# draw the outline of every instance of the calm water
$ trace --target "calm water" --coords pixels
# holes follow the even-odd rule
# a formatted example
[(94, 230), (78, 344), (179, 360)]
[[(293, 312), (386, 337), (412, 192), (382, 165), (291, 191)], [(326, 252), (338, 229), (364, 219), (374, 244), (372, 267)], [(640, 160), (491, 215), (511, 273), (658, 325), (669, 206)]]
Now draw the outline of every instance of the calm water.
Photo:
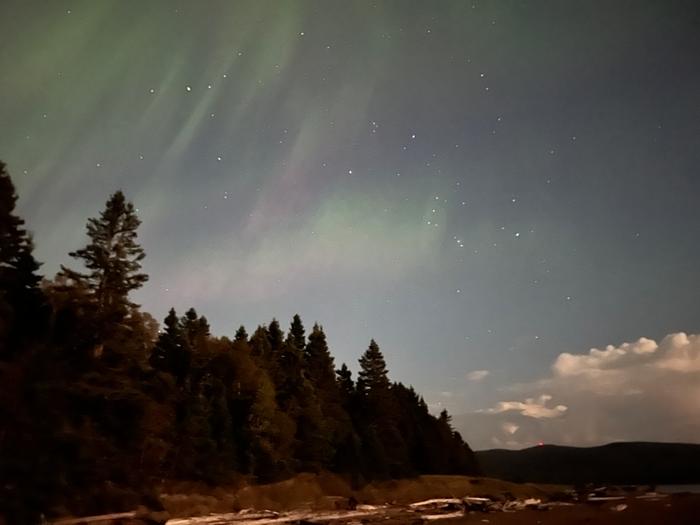
[(684, 485), (660, 485), (656, 487), (657, 492), (672, 493), (688, 492), (695, 493), (700, 493), (700, 484), (688, 484)]

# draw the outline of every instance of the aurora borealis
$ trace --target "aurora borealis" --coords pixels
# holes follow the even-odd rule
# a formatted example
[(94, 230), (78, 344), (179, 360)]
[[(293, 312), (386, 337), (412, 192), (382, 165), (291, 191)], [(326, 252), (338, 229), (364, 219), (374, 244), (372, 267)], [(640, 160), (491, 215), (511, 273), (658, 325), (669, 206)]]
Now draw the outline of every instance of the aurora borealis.
[[(414, 385), (432, 406), (476, 417), (489, 432), (464, 438), (476, 447), (525, 445), (542, 436), (559, 442), (596, 443), (612, 439), (657, 439), (652, 425), (600, 423), (573, 437), (541, 425), (577, 425), (577, 399), (558, 400), (561, 355), (583, 356), (590, 349), (632, 342), (620, 356), (654, 354), (639, 338), (659, 340), (660, 370), (682, 374), (672, 397), (661, 399), (657, 412), (672, 415), (670, 439), (688, 440), (698, 428), (683, 423), (700, 395), (700, 340), (661, 339), (668, 334), (700, 332), (700, 207), (700, 8), (691, 1), (496, 2), (310, 1), (269, 2), (3, 1), (0, 6), (0, 157), (7, 163), (20, 195), (19, 211), (33, 232), (44, 274), (50, 278), (84, 240), (84, 222), (99, 211), (110, 193), (120, 188), (138, 207), (149, 282), (134, 299), (161, 321), (171, 305), (182, 311), (193, 305), (210, 320), (214, 333), (231, 335), (241, 323), (251, 328), (276, 316), (284, 325), (297, 311), (308, 325), (321, 321), (337, 358), (353, 367), (372, 336), (381, 345), (393, 377)], [(614, 414), (635, 414), (648, 406), (655, 379), (645, 367), (643, 383), (615, 376)], [(514, 416), (506, 421), (481, 421), (499, 415)], [(533, 435), (519, 436), (534, 421)], [(681, 365), (667, 365), (665, 359), (681, 359)]]

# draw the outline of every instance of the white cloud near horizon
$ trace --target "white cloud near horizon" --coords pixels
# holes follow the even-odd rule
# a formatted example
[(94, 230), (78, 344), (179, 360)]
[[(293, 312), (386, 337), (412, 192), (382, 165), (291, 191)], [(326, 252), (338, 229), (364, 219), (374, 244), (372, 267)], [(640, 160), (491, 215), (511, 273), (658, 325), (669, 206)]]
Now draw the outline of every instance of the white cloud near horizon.
[(527, 398), (524, 402), (514, 401), (504, 401), (498, 402), (495, 408), (484, 409), (479, 411), (485, 413), (494, 413), (494, 414), (511, 411), (517, 411), (523, 416), (535, 418), (549, 418), (560, 417), (563, 413), (567, 411), (568, 407), (564, 405), (557, 405), (552, 408), (545, 406), (548, 401), (552, 400), (552, 396), (545, 394), (541, 394), (537, 399), (531, 398)]
[(501, 426), (504, 432), (511, 435), (516, 433), (520, 427), (520, 426), (514, 423), (510, 422), (504, 422)]
[(466, 374), (466, 378), (470, 381), (481, 381), (491, 373), (487, 370), (473, 370), (475, 371), (471, 371)]
[(635, 341), (578, 354), (565, 352), (558, 355), (551, 366), (550, 374), (542, 379), (509, 389), (511, 396), (484, 409), (456, 418), (456, 425), (473, 447), (478, 449), (496, 446), (520, 448), (543, 442), (586, 446), (626, 440), (699, 442), (700, 435), (700, 335), (680, 332), (667, 335), (659, 342), (643, 337)]

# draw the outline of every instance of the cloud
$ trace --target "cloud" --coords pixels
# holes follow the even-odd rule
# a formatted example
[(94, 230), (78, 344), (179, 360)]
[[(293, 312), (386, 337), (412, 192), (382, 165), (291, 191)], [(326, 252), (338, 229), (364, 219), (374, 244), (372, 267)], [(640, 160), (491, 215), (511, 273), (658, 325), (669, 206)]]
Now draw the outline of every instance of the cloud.
[(633, 343), (624, 343), (619, 348), (609, 344), (604, 350), (592, 348), (588, 354), (578, 355), (563, 353), (559, 355), (552, 367), (554, 374), (558, 376), (596, 375), (603, 370), (627, 367), (633, 361), (641, 362), (655, 353), (658, 347), (655, 341), (643, 337)]
[(560, 417), (563, 413), (567, 411), (568, 407), (563, 405), (558, 405), (552, 408), (545, 407), (546, 403), (552, 399), (552, 395), (542, 394), (537, 399), (529, 398), (523, 402), (515, 401), (502, 401), (498, 403), (495, 408), (486, 409), (480, 411), (486, 413), (499, 413), (511, 411), (516, 411), (524, 416), (538, 419), (541, 418), (549, 418)]
[(514, 423), (510, 422), (506, 422), (502, 423), (501, 427), (505, 433), (510, 434), (515, 434), (520, 427), (520, 426)]
[(491, 373), (487, 370), (475, 370), (466, 374), (466, 378), (470, 381), (481, 381)]
[(552, 363), (550, 373), (538, 381), (509, 388), (510, 395), (504, 400), (497, 400), (488, 408), (455, 418), (455, 425), (475, 449), (499, 446), (514, 448), (536, 445), (539, 441), (571, 445), (586, 446), (624, 440), (697, 442), (700, 435), (700, 420), (696, 417), (700, 409), (700, 335), (681, 333), (668, 334), (659, 342), (643, 337), (635, 341), (598, 349), (594, 348), (584, 353), (560, 353)]

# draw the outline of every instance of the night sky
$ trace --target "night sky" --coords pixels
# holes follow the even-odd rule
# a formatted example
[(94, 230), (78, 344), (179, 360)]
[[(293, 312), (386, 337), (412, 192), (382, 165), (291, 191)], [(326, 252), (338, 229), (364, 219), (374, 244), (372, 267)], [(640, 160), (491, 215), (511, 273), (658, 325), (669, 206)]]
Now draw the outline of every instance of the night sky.
[(182, 312), (192, 305), (209, 319), (214, 334), (231, 336), (240, 323), (251, 330), (275, 316), (285, 325), (297, 311), (308, 326), (321, 321), (336, 359), (353, 367), (373, 336), (384, 352), (392, 378), (415, 385), (434, 409), (448, 408), (474, 448), (527, 446), (542, 440), (586, 445), (624, 439), (698, 440), (700, 422), (700, 320), (700, 5), (694, 1), (413, 1), (145, 2), (139, 0), (44, 2), (2, 0), (0, 8), (0, 150), (20, 194), (19, 211), (33, 232), (44, 274), (51, 278), (62, 264), (75, 264), (66, 253), (85, 244), (85, 220), (99, 212), (110, 193), (121, 188), (138, 209), (148, 282), (134, 299), (161, 321), (170, 305)]

